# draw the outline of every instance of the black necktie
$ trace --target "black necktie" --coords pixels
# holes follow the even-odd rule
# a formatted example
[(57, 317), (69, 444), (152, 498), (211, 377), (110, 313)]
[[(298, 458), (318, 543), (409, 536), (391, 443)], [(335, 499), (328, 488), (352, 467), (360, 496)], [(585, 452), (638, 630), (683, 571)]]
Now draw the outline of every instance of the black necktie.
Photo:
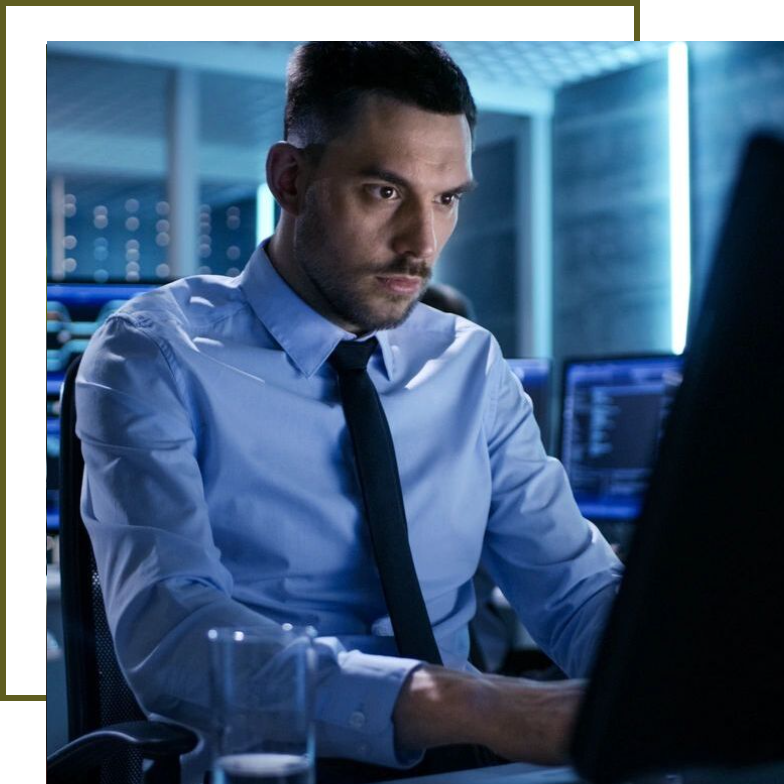
[(337, 370), (343, 407), (354, 450), (365, 511), (374, 553), (388, 610), (400, 655), (437, 664), (443, 663), (435, 641), (411, 555), (403, 500), (393, 442), (386, 417), (376, 390), (366, 370), (367, 364), (378, 343), (373, 337), (366, 341), (342, 341), (329, 358), (329, 362)]

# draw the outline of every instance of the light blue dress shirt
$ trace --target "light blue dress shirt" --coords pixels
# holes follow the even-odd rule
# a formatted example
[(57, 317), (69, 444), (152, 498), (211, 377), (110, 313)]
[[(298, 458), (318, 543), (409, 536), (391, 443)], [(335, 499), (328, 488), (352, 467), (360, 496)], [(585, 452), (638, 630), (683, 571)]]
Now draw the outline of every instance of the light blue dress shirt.
[[(395, 748), (392, 713), (401, 684), (418, 662), (395, 657), (395, 645), (366, 528), (336, 376), (327, 359), (339, 341), (354, 338), (315, 312), (287, 286), (260, 247), (239, 277), (200, 276), (184, 279), (137, 297), (106, 321), (90, 342), (77, 379), (78, 428), (86, 464), (82, 512), (92, 540), (120, 664), (144, 709), (203, 730), (209, 726), (206, 632), (212, 626), (253, 626), (263, 619), (315, 626), (319, 634), (317, 737), (318, 753), (401, 767), (419, 759)], [(545, 455), (529, 401), (491, 334), (474, 323), (419, 304), (401, 327), (376, 333), (379, 343), (368, 370), (383, 402), (396, 448), (413, 558), (444, 665), (469, 671), (467, 624), (476, 609), (471, 581), (481, 557), (537, 642), (569, 675), (585, 675), (620, 578), (620, 565), (607, 543), (578, 511), (561, 464)]]

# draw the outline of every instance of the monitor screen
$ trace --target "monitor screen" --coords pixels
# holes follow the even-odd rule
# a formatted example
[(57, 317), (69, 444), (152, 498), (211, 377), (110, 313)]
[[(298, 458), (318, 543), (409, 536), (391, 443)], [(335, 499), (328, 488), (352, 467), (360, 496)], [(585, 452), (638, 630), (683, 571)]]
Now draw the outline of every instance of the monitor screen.
[(550, 408), (551, 386), (551, 360), (547, 359), (525, 358), (516, 359), (507, 359), (509, 366), (521, 382), (525, 391), (532, 401), (534, 416), (541, 432), (542, 441), (549, 454), (551, 447)]
[(72, 361), (83, 353), (91, 336), (106, 319), (129, 299), (142, 292), (152, 289), (155, 285), (101, 284), (86, 284), (47, 284), (47, 530), (53, 531), (59, 528), (58, 504), (59, 482), (59, 423), (60, 393), (66, 370)]
[[(627, 569), (595, 663), (574, 738), (573, 751), (579, 773), (593, 782), (621, 782), (647, 771), (679, 772), (691, 768), (766, 766), (767, 775), (741, 771), (732, 781), (784, 781), (784, 732), (782, 728), (784, 640), (780, 627), (784, 612), (784, 503), (781, 490), (782, 465), (780, 449), (784, 434), (784, 142), (760, 136), (750, 144), (716, 251), (701, 307), (688, 342), (681, 385), (675, 397), (627, 561)], [(725, 781), (721, 773), (700, 780)]]
[(560, 455), (582, 514), (597, 523), (629, 523), (639, 514), (662, 432), (676, 391), (681, 381), (682, 357), (673, 355), (568, 360), (564, 365), (561, 444)]

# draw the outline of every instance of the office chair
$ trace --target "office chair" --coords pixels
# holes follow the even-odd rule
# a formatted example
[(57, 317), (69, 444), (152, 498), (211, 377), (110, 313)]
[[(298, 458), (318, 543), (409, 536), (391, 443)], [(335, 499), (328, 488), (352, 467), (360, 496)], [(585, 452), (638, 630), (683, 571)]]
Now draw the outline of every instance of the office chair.
[(76, 416), (74, 392), (80, 358), (71, 363), (66, 374), (61, 402), (60, 489), (60, 537), (63, 628), (70, 742), (49, 757), (47, 763), (47, 784), (180, 784), (179, 756), (193, 749), (199, 740), (192, 731), (176, 725), (147, 720), (126, 682), (117, 662), (112, 638), (108, 627), (100, 584), (91, 544), (80, 514), (80, 497), (84, 466), (80, 442), (75, 432)]

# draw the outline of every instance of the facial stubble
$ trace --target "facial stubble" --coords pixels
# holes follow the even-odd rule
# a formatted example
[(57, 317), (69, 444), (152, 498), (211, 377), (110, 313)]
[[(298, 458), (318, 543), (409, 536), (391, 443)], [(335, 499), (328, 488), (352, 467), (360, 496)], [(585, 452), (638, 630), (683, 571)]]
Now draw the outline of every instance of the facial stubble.
[[(294, 260), (333, 315), (345, 323), (353, 325), (363, 333), (396, 327), (404, 322), (412, 312), (432, 275), (431, 265), (403, 257), (384, 262), (369, 262), (360, 268), (342, 269), (338, 260), (344, 255), (333, 243), (315, 192), (306, 195), (306, 206), (298, 219), (294, 242)], [(367, 281), (378, 275), (395, 275), (418, 276), (422, 281), (419, 294), (411, 298), (405, 295), (384, 294), (374, 297), (361, 288), (362, 279)], [(373, 303), (379, 300), (391, 306), (406, 302), (404, 310), (390, 313), (390, 306), (383, 310)]]

